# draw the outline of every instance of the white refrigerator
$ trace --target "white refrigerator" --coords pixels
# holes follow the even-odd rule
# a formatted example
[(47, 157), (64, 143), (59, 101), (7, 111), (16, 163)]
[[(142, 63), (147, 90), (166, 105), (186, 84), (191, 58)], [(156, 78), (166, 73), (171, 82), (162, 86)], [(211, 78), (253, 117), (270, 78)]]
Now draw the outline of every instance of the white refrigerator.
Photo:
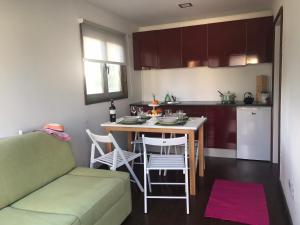
[(270, 161), (271, 157), (271, 107), (265, 107), (261, 106), (257, 107), (247, 106), (249, 107), (237, 107), (237, 158), (242, 159), (257, 160)]

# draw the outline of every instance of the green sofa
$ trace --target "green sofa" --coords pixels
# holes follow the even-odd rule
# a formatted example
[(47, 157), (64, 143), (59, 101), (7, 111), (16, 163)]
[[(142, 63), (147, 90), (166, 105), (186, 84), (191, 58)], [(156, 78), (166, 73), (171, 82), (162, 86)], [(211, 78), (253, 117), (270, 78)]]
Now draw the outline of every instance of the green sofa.
[(74, 160), (69, 143), (60, 141), (49, 135), (39, 132), (35, 132), (15, 137), (0, 140), (0, 225), (117, 225), (121, 224), (131, 211), (131, 199), (130, 182), (128, 173), (85, 168), (76, 168)]

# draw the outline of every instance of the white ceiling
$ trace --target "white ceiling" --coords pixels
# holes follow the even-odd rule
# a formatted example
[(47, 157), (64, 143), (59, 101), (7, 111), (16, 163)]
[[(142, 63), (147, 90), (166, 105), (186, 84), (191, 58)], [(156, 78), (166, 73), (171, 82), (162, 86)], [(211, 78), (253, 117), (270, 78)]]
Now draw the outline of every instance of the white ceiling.
[[(143, 26), (177, 22), (186, 20), (207, 18), (223, 16), (244, 13), (267, 10), (270, 10), (272, 5), (273, 0), (86, 0), (92, 3), (99, 5), (100, 7), (118, 15), (138, 25)], [(184, 3), (187, 2), (191, 2), (194, 7), (182, 9), (178, 7), (178, 3)]]

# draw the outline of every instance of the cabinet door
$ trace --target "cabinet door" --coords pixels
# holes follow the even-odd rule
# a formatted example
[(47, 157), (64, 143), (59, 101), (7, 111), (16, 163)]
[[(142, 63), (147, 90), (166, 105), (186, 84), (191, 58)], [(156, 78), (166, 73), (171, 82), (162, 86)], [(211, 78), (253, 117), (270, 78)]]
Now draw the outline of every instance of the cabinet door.
[(178, 107), (177, 111), (179, 109), (180, 109), (184, 111), (187, 115), (187, 116), (192, 117), (198, 117), (205, 116), (205, 107), (200, 105), (199, 106), (195, 105), (189, 105), (191, 106), (186, 106)]
[(242, 66), (246, 65), (246, 22), (243, 20), (239, 21), (235, 21), (219, 23), (211, 24), (208, 25), (208, 63), (209, 67), (215, 67), (238, 66)]
[(208, 119), (205, 125), (206, 141), (206, 147), (213, 148), (232, 149), (236, 149), (236, 137), (237, 133), (236, 116), (236, 107), (226, 106), (207, 106), (205, 112), (207, 119)]
[(200, 26), (196, 26), (184, 27), (182, 29), (182, 63), (183, 67), (188, 67), (207, 66), (207, 25), (198, 25)]
[(143, 32), (135, 33), (133, 41), (137, 43), (134, 43), (135, 48), (134, 49), (134, 54), (136, 54), (133, 59), (138, 61), (136, 62), (135, 63), (136, 67), (142, 69), (158, 68), (157, 46), (157, 42), (156, 35), (155, 31), (145, 31), (147, 32)]
[(140, 58), (141, 49), (140, 48), (140, 33), (133, 33), (132, 37), (133, 39), (133, 50), (134, 66), (134, 70), (141, 70), (142, 68)]
[(273, 17), (264, 17), (262, 18), (258, 18), (247, 20), (246, 24), (247, 26), (247, 64), (254, 64), (261, 63), (272, 62), (273, 58)]
[(157, 32), (158, 47), (159, 67), (160, 68), (177, 68), (182, 67), (181, 58), (181, 29), (177, 28), (173, 29), (159, 30)]

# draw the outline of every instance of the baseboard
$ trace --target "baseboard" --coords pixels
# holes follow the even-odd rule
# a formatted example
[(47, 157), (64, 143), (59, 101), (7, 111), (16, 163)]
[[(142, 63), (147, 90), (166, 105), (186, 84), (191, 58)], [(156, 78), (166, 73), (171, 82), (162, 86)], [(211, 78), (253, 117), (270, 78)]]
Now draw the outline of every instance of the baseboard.
[(291, 216), (287, 202), (283, 189), (283, 187), (281, 182), (279, 179), (279, 184), (281, 193), (283, 198), (284, 207), (288, 216), (288, 217), (290, 224), (291, 225), (293, 225), (292, 217)]
[(237, 155), (237, 153), (235, 149), (225, 149), (209, 148), (205, 148), (205, 156), (209, 157), (213, 157), (228, 158), (232, 158), (236, 159)]

